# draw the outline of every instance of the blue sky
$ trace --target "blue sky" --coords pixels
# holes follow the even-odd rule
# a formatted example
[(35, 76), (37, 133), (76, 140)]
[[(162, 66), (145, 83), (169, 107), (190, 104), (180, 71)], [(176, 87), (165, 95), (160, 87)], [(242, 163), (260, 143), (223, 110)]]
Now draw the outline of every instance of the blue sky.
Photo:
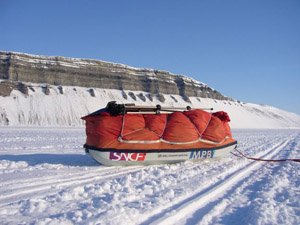
[(84, 58), (90, 58), (126, 64), (132, 66), (166, 70), (173, 73), (187, 75), (206, 83), (226, 95), (242, 101), (263, 104), (268, 104), (300, 114), (300, 1), (296, 0), (223, 0), (196, 0), (192, 1), (150, 0), (129, 1), (115, 0), (83, 1), (49, 0), (0, 0), (0, 50), (21, 52), (45, 55), (55, 55)]

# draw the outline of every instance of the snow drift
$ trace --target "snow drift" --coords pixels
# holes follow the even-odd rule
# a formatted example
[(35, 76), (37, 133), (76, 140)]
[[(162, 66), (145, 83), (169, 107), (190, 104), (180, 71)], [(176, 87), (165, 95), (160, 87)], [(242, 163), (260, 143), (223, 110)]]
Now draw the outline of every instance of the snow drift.
[[(164, 99), (164, 103), (161, 102), (161, 96), (151, 95), (146, 92), (125, 90), (105, 89), (95, 88), (93, 89), (81, 87), (47, 85), (48, 94), (45, 94), (45, 85), (30, 83), (30, 88), (27, 95), (17, 90), (13, 90), (10, 95), (5, 97), (0, 96), (0, 125), (19, 126), (19, 125), (46, 126), (83, 126), (83, 121), (79, 120), (82, 116), (90, 113), (100, 108), (105, 107), (108, 101), (116, 101), (120, 103), (134, 103), (138, 105), (155, 105), (185, 107), (189, 105), (194, 108), (201, 108), (212, 107), (216, 111), (225, 111), (230, 115), (231, 119), (230, 124), (232, 128), (300, 128), (300, 116), (271, 106), (248, 103), (242, 103), (238, 101), (230, 100), (218, 100), (209, 98), (189, 97), (192, 103), (188, 103), (179, 95), (162, 95)], [(126, 93), (127, 99), (123, 98)]]

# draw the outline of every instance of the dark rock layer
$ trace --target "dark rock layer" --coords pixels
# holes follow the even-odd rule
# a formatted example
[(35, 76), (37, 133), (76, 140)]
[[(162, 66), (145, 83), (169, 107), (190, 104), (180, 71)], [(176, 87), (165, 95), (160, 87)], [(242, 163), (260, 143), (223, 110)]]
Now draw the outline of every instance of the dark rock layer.
[(17, 82), (27, 82), (47, 84), (62, 86), (77, 86), (93, 88), (100, 88), (148, 92), (160, 97), (163, 94), (169, 94), (180, 95), (185, 101), (190, 102), (189, 97), (193, 96), (200, 97), (205, 97), (223, 100), (229, 100), (229, 98), (224, 96), (217, 91), (200, 82), (194, 80), (185, 76), (179, 75), (175, 75), (165, 71), (135, 68), (120, 64), (105, 62), (97, 60), (68, 58), (64, 57), (50, 57), (8, 52), (0, 52), (0, 79), (8, 81), (0, 84), (0, 96), (6, 96), (10, 94), (11, 89), (18, 89), (25, 94), (28, 93), (27, 87)]

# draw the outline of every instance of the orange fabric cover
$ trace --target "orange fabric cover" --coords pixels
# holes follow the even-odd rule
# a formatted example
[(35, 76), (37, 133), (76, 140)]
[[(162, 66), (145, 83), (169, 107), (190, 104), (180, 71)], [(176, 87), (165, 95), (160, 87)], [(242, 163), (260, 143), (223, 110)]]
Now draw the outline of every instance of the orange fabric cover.
[(147, 141), (159, 140), (162, 135), (166, 125), (167, 119), (165, 114), (159, 115), (147, 115), (137, 114), (139, 115), (129, 114), (131, 115), (126, 114), (123, 119), (124, 121), (124, 125), (123, 130), (121, 134), (122, 139), (128, 141), (128, 140)]
[(229, 122), (223, 122), (223, 124), (225, 131), (226, 136), (230, 137), (231, 139), (232, 137), (232, 135), (230, 127), (228, 123)]
[(213, 116), (218, 117), (221, 121), (226, 122), (230, 122), (230, 119), (227, 113), (223, 111), (218, 111), (220, 112), (216, 112), (212, 114)]
[(168, 121), (163, 135), (163, 139), (167, 141), (176, 142), (187, 142), (197, 140), (199, 137), (199, 135), (193, 124), (189, 119), (189, 118), (185, 116), (182, 112), (174, 112), (168, 116)]
[(137, 131), (121, 137), (123, 138), (121, 139), (128, 141), (130, 140), (135, 141), (133, 140), (140, 141), (148, 141), (159, 140), (160, 137), (155, 133), (154, 132), (149, 130), (148, 128), (145, 128), (141, 130), (137, 130)]
[(228, 114), (226, 112), (220, 111), (221, 112), (216, 112), (212, 114), (214, 116), (219, 118), (223, 123), (223, 124), (225, 131), (226, 136), (231, 137), (232, 139), (232, 135), (230, 127), (228, 123), (229, 121), (230, 123), (230, 118)]
[[(87, 116), (83, 118), (86, 122), (86, 129), (87, 139), (86, 144), (92, 146), (100, 148), (141, 149), (169, 149), (188, 148), (199, 147), (212, 144), (198, 143), (188, 144), (186, 142), (196, 141), (200, 138), (215, 142), (220, 142), (220, 144), (214, 144), (216, 146), (233, 141), (229, 125), (230, 117), (224, 112), (219, 112), (211, 114), (202, 110), (192, 110), (183, 112), (175, 112), (171, 114), (129, 114), (113, 116), (106, 112), (101, 112), (100, 114)], [(158, 142), (147, 144), (146, 141), (155, 141), (161, 139), (167, 141), (165, 142)], [(142, 143), (134, 144), (125, 142), (127, 141), (139, 141)], [(167, 142), (182, 143), (181, 145), (176, 145)], [(142, 141), (145, 141), (144, 145)], [(229, 139), (224, 138), (229, 137)]]
[(203, 138), (208, 140), (216, 142), (220, 142), (223, 141), (226, 135), (225, 133), (225, 129), (223, 125), (223, 123), (219, 118), (212, 116), (211, 120), (206, 130), (205, 130), (203, 134)]
[(146, 127), (150, 130), (154, 132), (160, 137), (162, 136), (167, 122), (167, 114), (150, 115), (148, 114), (144, 115), (145, 123), (146, 123)]
[(123, 120), (124, 123), (122, 133), (121, 135), (124, 136), (131, 133), (145, 128), (145, 122), (144, 118), (142, 114), (135, 114), (137, 115), (131, 114), (125, 114)]
[(100, 115), (83, 118), (86, 120), (86, 130), (87, 140), (86, 142), (91, 144), (95, 146), (106, 146), (110, 144), (112, 142), (116, 141), (121, 131), (122, 125), (122, 117), (121, 115), (112, 117), (109, 113), (103, 113)]
[(200, 135), (204, 132), (207, 127), (209, 122), (210, 122), (211, 116), (211, 114), (202, 110), (198, 109), (197, 110), (185, 111), (184, 114), (185, 115), (189, 118), (197, 129)]

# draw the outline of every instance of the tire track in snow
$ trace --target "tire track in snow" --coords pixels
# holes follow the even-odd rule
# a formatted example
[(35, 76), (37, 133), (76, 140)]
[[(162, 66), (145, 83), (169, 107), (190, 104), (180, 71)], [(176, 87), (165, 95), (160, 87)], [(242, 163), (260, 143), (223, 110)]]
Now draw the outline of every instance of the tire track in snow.
[[(195, 212), (208, 205), (216, 199), (221, 197), (234, 188), (236, 184), (243, 181), (250, 174), (262, 167), (264, 163), (253, 161), (247, 162), (245, 166), (241, 169), (239, 168), (232, 172), (226, 171), (221, 174), (226, 176), (223, 179), (212, 184), (210, 183), (200, 188), (191, 194), (178, 199), (177, 202), (173, 202), (165, 207), (153, 211), (149, 216), (147, 220), (142, 222), (143, 225), (150, 224), (164, 224), (164, 225), (177, 223), (189, 217), (192, 217)], [(292, 139), (288, 139), (260, 153), (255, 155), (255, 157), (262, 157), (271, 158), (281, 151)], [(211, 208), (214, 206), (210, 206)]]

